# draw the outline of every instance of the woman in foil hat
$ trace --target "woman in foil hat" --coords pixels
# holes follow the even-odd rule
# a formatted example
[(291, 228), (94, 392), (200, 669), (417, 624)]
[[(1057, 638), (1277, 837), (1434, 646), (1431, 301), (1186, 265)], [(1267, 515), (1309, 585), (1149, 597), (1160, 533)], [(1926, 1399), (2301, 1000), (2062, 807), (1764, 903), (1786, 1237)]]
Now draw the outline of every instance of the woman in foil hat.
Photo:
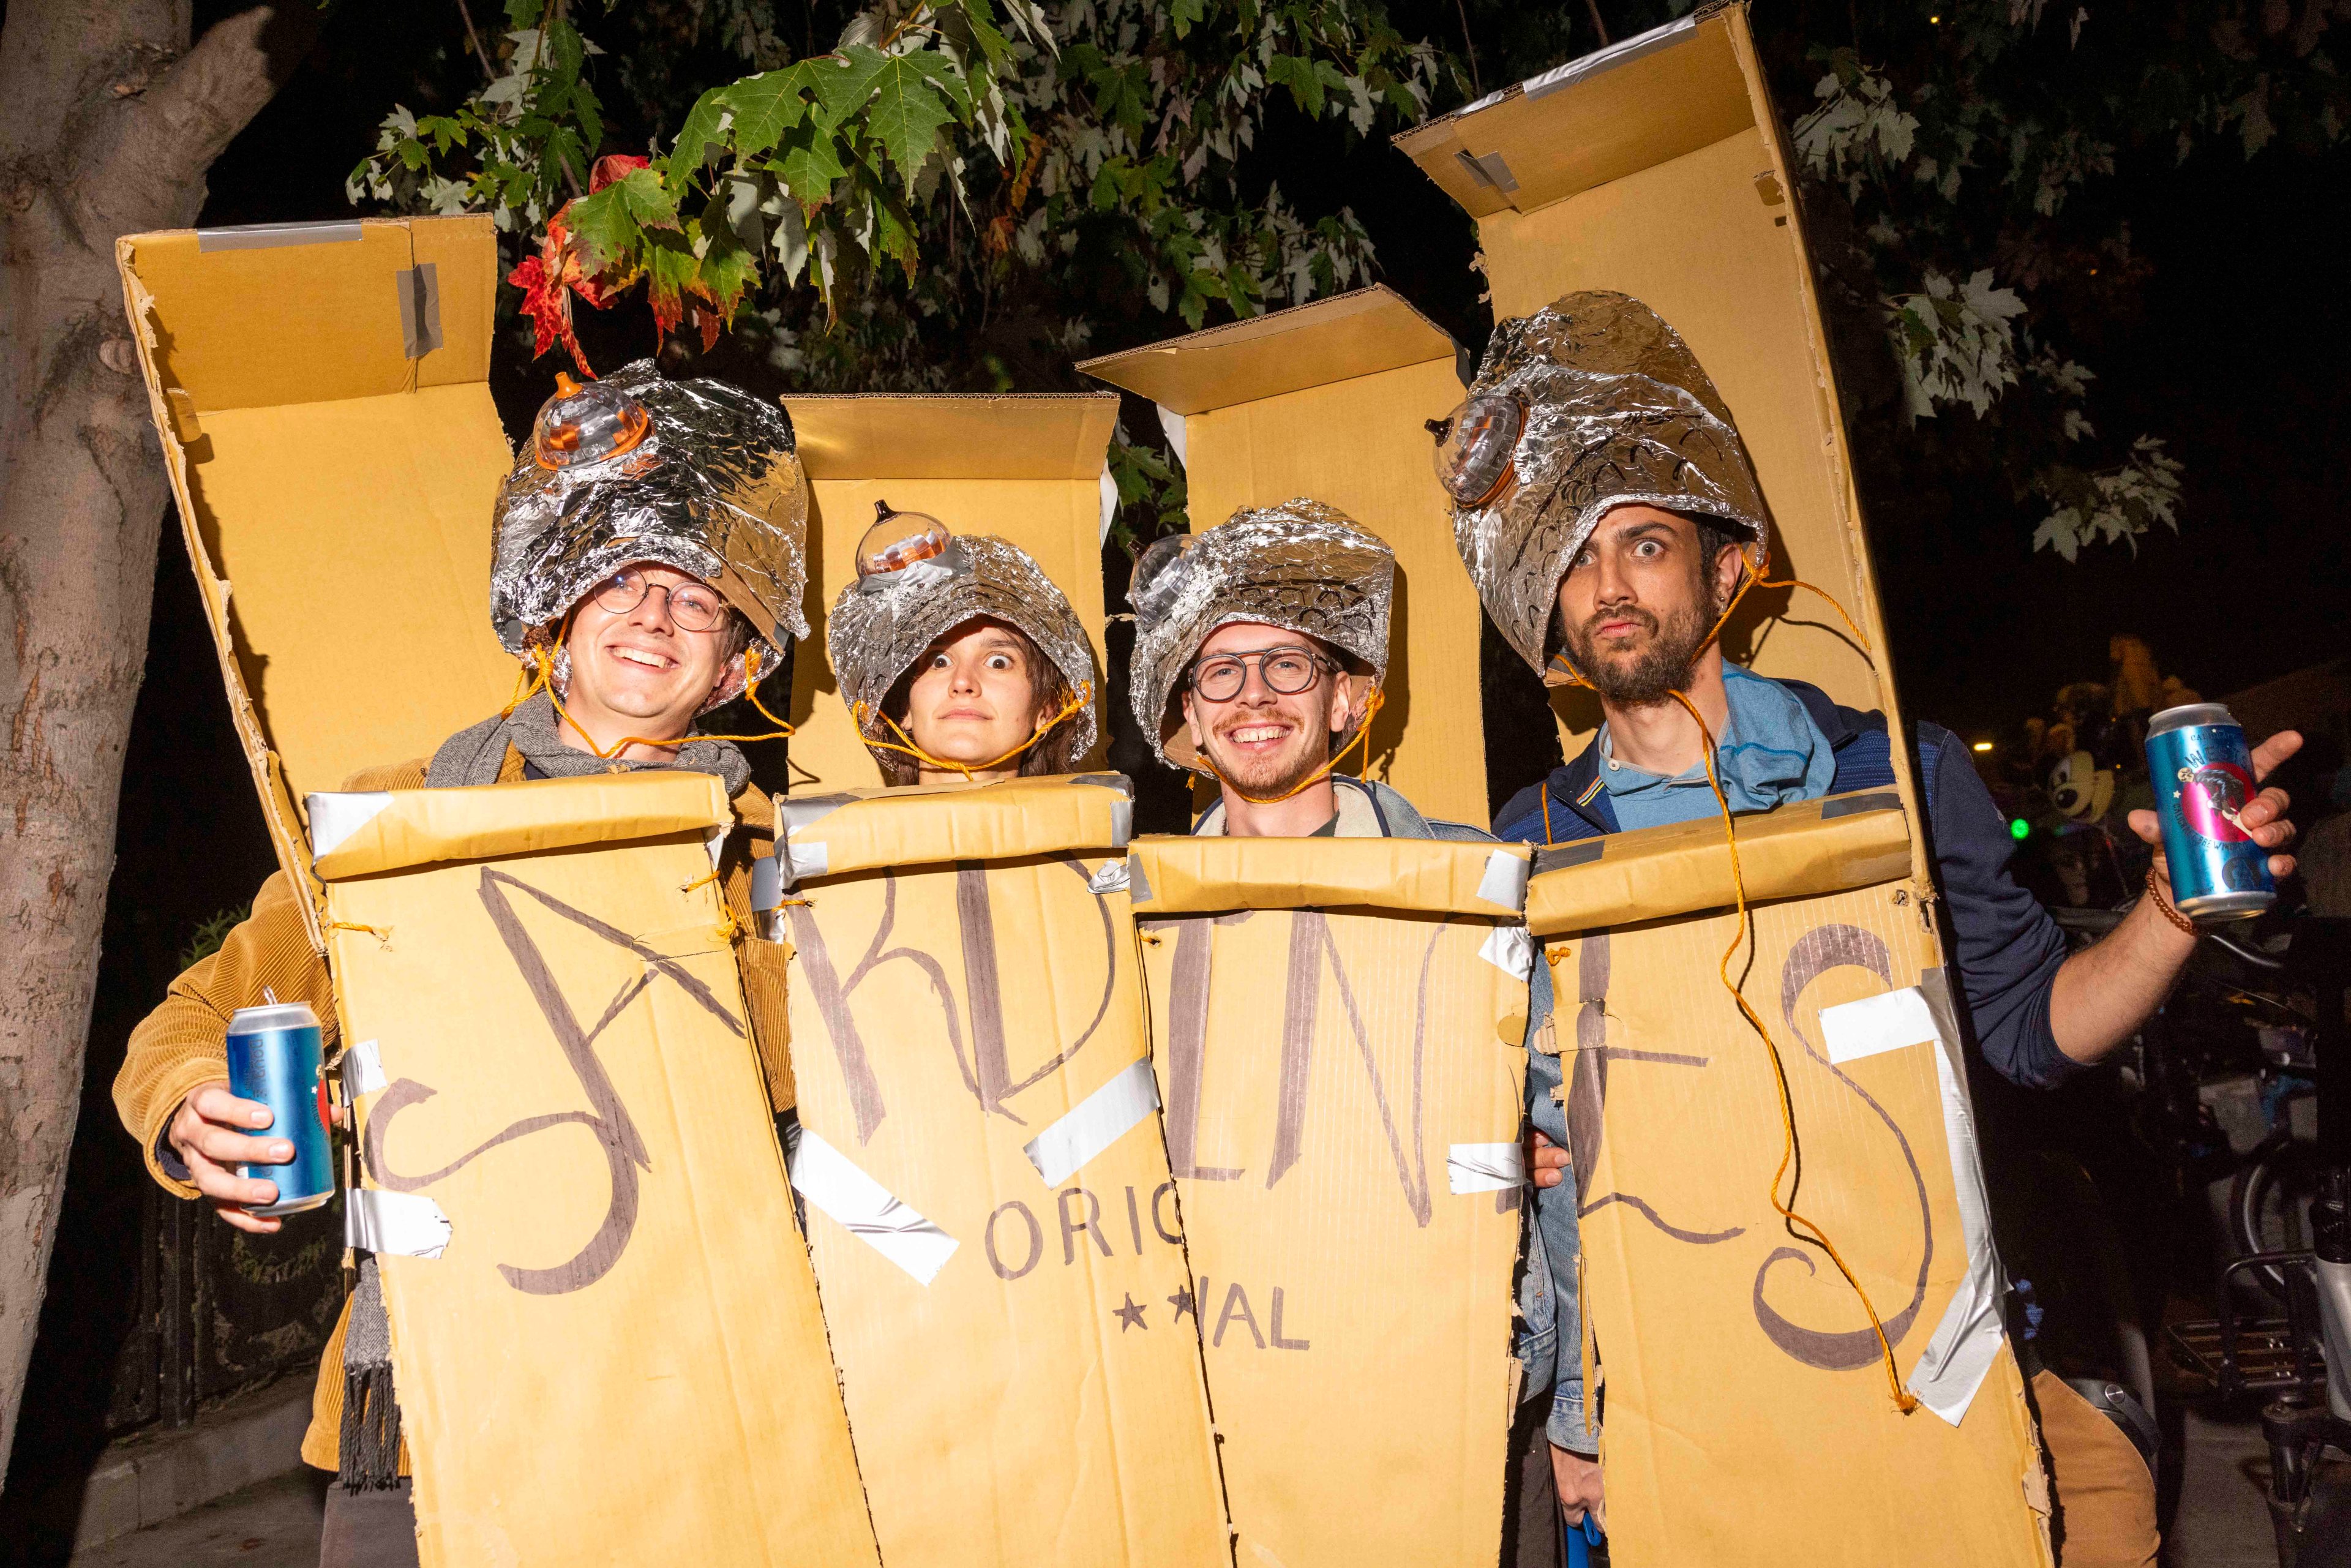
[[(491, 614), (497, 635), (525, 663), (527, 695), (418, 759), (364, 770), (343, 786), (351, 791), (460, 787), (652, 768), (708, 771), (726, 779), (740, 827), (722, 852), (719, 884), (737, 924), (751, 925), (750, 862), (772, 852), (772, 808), (731, 738), (696, 734), (695, 717), (755, 685), (805, 627), (799, 613), (809, 495), (782, 411), (715, 381), (668, 382), (644, 361), (584, 388), (561, 380), (496, 502)], [(327, 967), (306, 935), (299, 888), (275, 873), (217, 953), (188, 969), (134, 1033), (114, 1092), (118, 1109), (160, 1183), (178, 1197), (205, 1199), (227, 1224), (252, 1232), (276, 1231), (281, 1223), (246, 1211), (273, 1198), (274, 1184), (240, 1176), (238, 1166), (281, 1160), (264, 1107), (229, 1095), (225, 1030), (235, 1009), (271, 1000), (310, 1003), (333, 1051), (338, 1018)], [(371, 1256), (324, 1357), (303, 1458), (343, 1477), (328, 1493), (322, 1565), (417, 1560), (383, 1301)], [(767, 1016), (754, 987), (751, 1022), (778, 1111), (792, 1104), (785, 1019)]]
[(993, 535), (954, 535), (935, 517), (892, 509), (884, 500), (858, 550), (856, 578), (837, 599), (827, 629), (827, 651), (858, 732), (891, 785), (1072, 773), (1096, 740), (1092, 647), (1070, 601), (1025, 550)]

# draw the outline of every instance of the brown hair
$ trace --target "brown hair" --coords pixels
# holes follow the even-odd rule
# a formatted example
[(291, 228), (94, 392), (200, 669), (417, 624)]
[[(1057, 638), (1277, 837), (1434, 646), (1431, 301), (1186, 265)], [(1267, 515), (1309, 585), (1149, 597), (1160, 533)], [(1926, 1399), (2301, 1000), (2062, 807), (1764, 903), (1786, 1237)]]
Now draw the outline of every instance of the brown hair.
[[(1073, 695), (1065, 677), (1029, 635), (1017, 627), (991, 617), (979, 617), (1011, 637), (1022, 651), (1028, 673), (1031, 704), (1029, 716), (1030, 724), (1061, 711)], [(1063, 719), (1019, 758), (1018, 774), (1025, 778), (1073, 773), (1079, 761), (1075, 747), (1077, 727), (1071, 719)], [(911, 702), (911, 687), (923, 661), (920, 657), (893, 684), (881, 704), (882, 712), (903, 728), (906, 727)], [(896, 786), (917, 782), (920, 763), (904, 752), (883, 750), (875, 753), (888, 785)], [(965, 622), (933, 640), (924, 657), (944, 639), (971, 622)]]

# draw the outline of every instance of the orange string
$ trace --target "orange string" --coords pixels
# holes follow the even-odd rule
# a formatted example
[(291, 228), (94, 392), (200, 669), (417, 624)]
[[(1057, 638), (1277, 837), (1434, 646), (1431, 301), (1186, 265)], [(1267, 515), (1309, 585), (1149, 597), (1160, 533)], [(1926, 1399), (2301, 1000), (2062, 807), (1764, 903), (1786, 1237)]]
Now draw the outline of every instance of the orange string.
[(1029, 737), (990, 761), (967, 763), (935, 757), (916, 744), (906, 731), (886, 714), (876, 709), (874, 714), (898, 736), (902, 744), (881, 740), (866, 733), (866, 708), (862, 700), (852, 704), (852, 717), (868, 747), (894, 751), (913, 758), (937, 771), (958, 771), (970, 782), (976, 772), (995, 769), (1036, 746), (1055, 727), (1082, 709), (1091, 699), (1091, 682), (1081, 683), (1074, 695), (1050, 717), (1039, 723)]
[(1253, 804), (1274, 804), (1291, 799), (1330, 776), (1340, 762), (1360, 744), (1365, 745), (1365, 761), (1368, 765), (1367, 741), (1373, 718), (1384, 705), (1384, 692), (1375, 686), (1367, 700), (1364, 712), (1356, 733), (1341, 749), (1299, 784), (1280, 795), (1261, 798), (1250, 795), (1223, 776), (1205, 751), (1197, 752), (1202, 767), (1220, 786)]

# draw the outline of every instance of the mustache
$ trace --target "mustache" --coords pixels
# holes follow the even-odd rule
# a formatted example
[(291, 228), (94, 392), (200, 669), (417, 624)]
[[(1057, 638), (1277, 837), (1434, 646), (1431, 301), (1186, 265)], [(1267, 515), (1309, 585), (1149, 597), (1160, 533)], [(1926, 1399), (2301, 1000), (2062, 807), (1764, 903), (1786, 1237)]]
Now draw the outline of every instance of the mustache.
[(1599, 609), (1584, 622), (1581, 629), (1587, 646), (1595, 634), (1602, 622), (1613, 620), (1631, 621), (1654, 636), (1660, 631), (1660, 622), (1656, 616), (1635, 607), (1628, 605)]

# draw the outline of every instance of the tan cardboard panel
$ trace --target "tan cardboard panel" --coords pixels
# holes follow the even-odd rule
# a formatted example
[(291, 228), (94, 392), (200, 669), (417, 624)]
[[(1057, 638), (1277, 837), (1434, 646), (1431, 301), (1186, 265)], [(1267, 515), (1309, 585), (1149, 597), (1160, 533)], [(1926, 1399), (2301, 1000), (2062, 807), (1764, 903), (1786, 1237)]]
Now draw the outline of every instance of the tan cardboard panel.
[(1464, 110), (1396, 136), (1396, 144), (1468, 211), (1480, 218), (1506, 207), (1529, 212), (1719, 141), (1753, 123), (1752, 109), (1726, 21), (1691, 17), (1566, 65), (1506, 91), (1488, 107)]
[(1098, 670), (1103, 663), (1100, 476), (1115, 420), (1115, 397), (1091, 394), (1064, 397), (791, 397), (784, 400), (812, 479), (806, 615), (812, 632), (809, 645), (796, 652), (789, 719), (798, 727), (789, 747), (792, 794), (880, 787), (883, 777), (852, 727), (824, 653), (824, 628), (831, 605), (854, 576), (854, 548), (875, 519), (876, 502), (936, 516), (956, 533), (996, 534), (1027, 549), (1071, 601), (1093, 642)]
[[(218, 646), (230, 705), (284, 868), (299, 877), (308, 863), (290, 797), (337, 788), (356, 768), (420, 757), (510, 695), (515, 670), (487, 628), (488, 510), (510, 457), (485, 384), (497, 253), (486, 218), (363, 222), (354, 241), (209, 250), (194, 230), (131, 236), (118, 243), (118, 260), (188, 549)], [(430, 262), (442, 344), (407, 361), (401, 305), (402, 275)]]
[[(1526, 913), (1530, 932), (1540, 937), (1733, 906), (1739, 884), (1720, 818), (1709, 818), (1592, 839), (1541, 853), (1528, 892)], [(1905, 877), (1912, 865), (1910, 837), (1897, 794), (1890, 789), (1799, 802), (1736, 819), (1738, 871), (1750, 902), (1830, 894)]]
[(343, 798), (343, 810), (366, 819), (313, 862), (314, 875), (328, 882), (447, 862), (538, 854), (559, 849), (690, 833), (699, 837), (716, 828), (731, 828), (734, 821), (722, 781), (713, 774), (646, 771), (448, 789), (400, 790)]
[[(2002, 1345), (1957, 1427), (1926, 1409), (1897, 1411), (1862, 1305), (1823, 1251), (1791, 1239), (1768, 1196), (1785, 1138), (1769, 1056), (1719, 981), (1719, 963), (1737, 927), (1728, 915), (1642, 924), (1550, 944), (1580, 1204), (1586, 1320), (1605, 1375), (1604, 1433), (1612, 1559), (1634, 1568), (1698, 1563), (1744, 1568), (1789, 1563), (2046, 1568), (2037, 1451), (2013, 1355)], [(1829, 1064), (1820, 1010), (1917, 985), (1942, 956), (1907, 883), (1770, 904), (1757, 910), (1748, 998), (1771, 1029), (1786, 1069), (1802, 1161), (1798, 1208), (1824, 1229), (1869, 1292), (1908, 1380), (1965, 1274), (1967, 1257), (1931, 1042)]]
[[(1523, 846), (1386, 838), (1344, 839), (1289, 839), (1144, 835), (1130, 845), (1129, 859), (1137, 906), (1150, 916), (1238, 909), (1350, 907), (1476, 915), (1502, 920), (1516, 920), (1519, 872), (1496, 871), (1499, 861), (1526, 862)], [(1487, 892), (1507, 893), (1508, 904), (1485, 895)]]
[(1080, 362), (1075, 369), (1152, 400), (1173, 413), (1186, 415), (1437, 360), (1451, 364), (1456, 348), (1450, 337), (1392, 289), (1374, 286), (1156, 344)]
[[(792, 1029), (803, 1135), (795, 1166), (844, 1396), (884, 1561), (892, 1563), (1191, 1568), (1230, 1561), (1197, 1338), (1173, 1303), (1187, 1288), (1177, 1201), (1148, 1087), (1144, 1007), (1126, 894), (1092, 891), (1089, 881), (1113, 860), (1074, 853), (815, 879), (788, 908)], [(1124, 1085), (1123, 1111), (1092, 1137), (1065, 1134)], [(869, 1239), (920, 1222), (940, 1232), (893, 1254)], [(1080, 1147), (1075, 1161), (1031, 1161), (1032, 1139)], [(918, 809), (954, 815), (978, 802), (931, 795)]]
[[(406, 1446), (414, 1469), (420, 1558), (428, 1568), (525, 1563), (683, 1562), (872, 1568), (878, 1562), (806, 1250), (799, 1234), (706, 853), (692, 840), (582, 850), (345, 880), (328, 889), (343, 1039), (373, 1041), (388, 1084), (360, 1103), (372, 1202), (434, 1206), (450, 1228), (438, 1258), (380, 1250)], [(559, 823), (585, 798), (564, 783), (534, 783)]]
[(1270, 910), (1150, 921), (1144, 952), (1168, 1139), (1193, 1273), (1188, 1313), (1203, 1340), (1239, 1563), (1300, 1568), (1489, 1568), (1498, 1557), (1512, 1390), (1510, 1280), (1520, 1231), (1517, 1190), (1453, 1181), (1453, 1172), (1516, 1142), (1521, 1120), (1524, 983), (1481, 956), (1481, 925), (1410, 915)]
[(812, 479), (1067, 479), (1096, 482), (1117, 415), (1117, 401), (1113, 394), (808, 394), (786, 398), (803, 465)]
[(969, 861), (997, 861), (1076, 849), (1101, 854), (1123, 848), (1132, 822), (1131, 786), (1123, 775), (1096, 775), (1074, 786), (1069, 777), (1009, 779), (993, 783), (919, 786), (827, 796), (778, 797), (778, 836), (799, 875), (831, 875), (883, 866), (914, 867)]

